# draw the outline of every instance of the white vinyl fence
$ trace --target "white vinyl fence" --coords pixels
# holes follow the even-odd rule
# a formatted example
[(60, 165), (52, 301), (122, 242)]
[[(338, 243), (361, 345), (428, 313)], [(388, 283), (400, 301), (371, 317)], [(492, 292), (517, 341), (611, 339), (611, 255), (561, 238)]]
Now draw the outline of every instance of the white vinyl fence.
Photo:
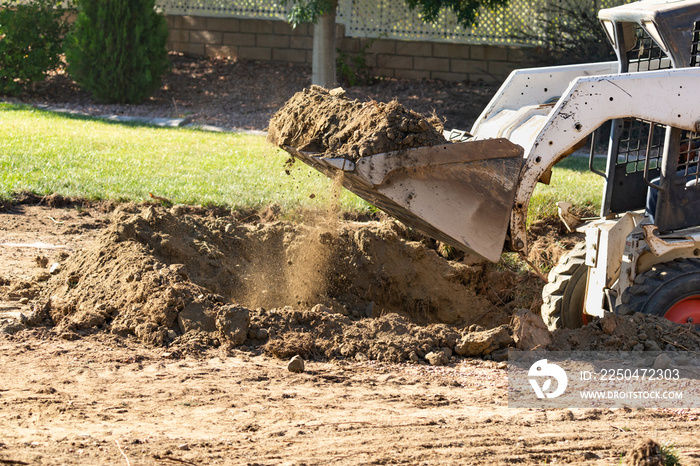
[[(435, 24), (423, 23), (418, 14), (408, 8), (403, 0), (339, 0), (337, 22), (346, 26), (346, 35), (353, 37), (381, 38), (478, 44), (511, 45), (534, 43), (533, 39), (525, 40), (516, 38), (518, 31), (533, 27), (538, 12), (559, 2), (588, 2), (594, 10), (627, 3), (631, 0), (510, 0), (509, 4), (494, 11), (482, 9), (478, 16), (478, 24), (470, 29), (459, 25), (455, 15), (448, 11), (443, 11)], [(167, 14), (215, 17), (228, 17), (285, 20), (289, 11), (292, 0), (285, 5), (280, 0), (156, 0), (156, 4)]]

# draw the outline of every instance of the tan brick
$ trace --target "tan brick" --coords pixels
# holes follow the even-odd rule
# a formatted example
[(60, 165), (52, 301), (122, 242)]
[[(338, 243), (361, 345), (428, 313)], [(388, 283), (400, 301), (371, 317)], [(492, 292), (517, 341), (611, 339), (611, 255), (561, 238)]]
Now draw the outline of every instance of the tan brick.
[(281, 35), (276, 35), (258, 34), (256, 37), (256, 46), (260, 47), (283, 48), (289, 48), (289, 36)]
[(306, 63), (306, 51), (301, 49), (272, 49), (272, 60), (275, 61), (287, 62), (296, 63)]
[(407, 56), (401, 56), (385, 54), (377, 54), (377, 68), (405, 69), (413, 69), (413, 57)]
[(425, 79), (430, 78), (430, 72), (421, 70), (401, 69), (396, 69), (394, 77), (398, 78), (407, 79)]
[(529, 63), (533, 61), (531, 55), (534, 47), (508, 47), (508, 61), (518, 63)]
[(308, 36), (290, 36), (289, 41), (290, 41), (289, 46), (292, 49), (298, 49), (311, 50), (313, 47), (313, 38)]
[(379, 66), (378, 55), (376, 54), (370, 53), (366, 53), (364, 56), (364, 61), (366, 65), (370, 68), (376, 68)]
[(181, 29), (170, 29), (169, 31), (168, 40), (174, 42), (189, 42), (189, 31)]
[(203, 17), (193, 16), (182, 16), (183, 28), (193, 29), (198, 30), (202, 30), (206, 29), (206, 22), (207, 18)]
[(450, 71), (460, 73), (468, 73), (472, 70), (474, 61), (463, 59), (450, 59)]
[[(373, 54), (365, 54), (363, 62), (364, 66), (371, 68), (376, 68), (380, 66), (378, 61), (377, 54)], [(356, 58), (359, 59), (359, 54), (350, 52), (342, 52), (345, 56), (345, 61), (351, 66), (356, 66), (354, 62)]]
[(470, 60), (470, 67), (468, 72), (470, 75), (475, 74), (488, 74), (488, 62), (482, 61), (478, 61)]
[(380, 54), (396, 54), (396, 41), (392, 40), (387, 40), (379, 39), (372, 41), (367, 39), (363, 39), (361, 43), (361, 49), (368, 43), (371, 45), (367, 48), (367, 52), (375, 53)]
[(441, 72), (431, 72), (431, 79), (437, 79), (445, 81), (456, 82), (464, 81), (468, 79), (468, 74), (466, 73)]
[(429, 57), (433, 55), (432, 48), (432, 44), (427, 42), (418, 42), (396, 41), (396, 55), (424, 56)]
[(272, 57), (272, 52), (271, 48), (265, 47), (238, 47), (238, 58), (244, 59), (259, 60), (264, 60), (269, 61)]
[(219, 32), (205, 31), (189, 31), (189, 41), (193, 43), (214, 44), (221, 44), (222, 42), (223, 33)]
[[(393, 69), (387, 68), (376, 68), (375, 70), (374, 68), (372, 74), (376, 76), (386, 77), (388, 78), (395, 77), (395, 72), (398, 71)], [(398, 70), (402, 72), (406, 70)]]
[(289, 35), (293, 33), (294, 29), (291, 24), (290, 24), (285, 21), (274, 21), (272, 25), (272, 33), (280, 35)]
[(337, 43), (339, 49), (345, 52), (354, 53), (360, 51), (360, 39), (356, 38), (342, 38)]
[(205, 56), (205, 44), (197, 44), (188, 42), (186, 43), (182, 43), (176, 44), (176, 51), (180, 52), (186, 55), (193, 56)]
[(512, 63), (504, 62), (495, 62), (491, 61), (493, 62), (489, 62), (488, 69), (489, 74), (493, 75), (496, 79), (505, 80), (512, 71), (516, 69), (516, 65)]
[(240, 33), (224, 33), (222, 42), (224, 45), (245, 46), (256, 46), (256, 34)]
[(210, 57), (225, 58), (237, 58), (238, 54), (238, 47), (229, 45), (206, 45), (205, 50), (206, 56)]
[(482, 82), (492, 84), (498, 84), (502, 82), (502, 80), (497, 79), (493, 76), (485, 73), (470, 73), (468, 80), (475, 83), (478, 82)]
[(470, 58), (470, 45), (461, 44), (433, 43), (433, 57), (455, 58), (459, 58), (464, 59)]
[(415, 57), (414, 62), (414, 68), (418, 70), (438, 71), (442, 71), (446, 72), (450, 70), (450, 60), (446, 58)]
[(290, 26), (291, 30), (290, 34), (294, 35), (303, 36), (311, 36), (312, 32), (310, 32), (312, 28), (311, 28), (309, 24), (303, 23), (299, 25), (295, 28), (291, 28), (291, 24)]
[(207, 30), (211, 31), (228, 32), (238, 32), (240, 29), (240, 20), (235, 18), (207, 18)]
[(257, 20), (247, 19), (241, 21), (240, 28), (240, 32), (262, 34), (271, 34), (273, 31), (273, 21), (269, 20)]
[(166, 18), (168, 22), (169, 27), (172, 28), (183, 28), (184, 24), (183, 17), (178, 15), (167, 15)]
[(477, 60), (486, 60), (490, 61), (495, 60), (500, 61), (504, 61), (508, 60), (508, 52), (506, 47), (489, 45), (472, 45), (470, 48), (470, 58)]

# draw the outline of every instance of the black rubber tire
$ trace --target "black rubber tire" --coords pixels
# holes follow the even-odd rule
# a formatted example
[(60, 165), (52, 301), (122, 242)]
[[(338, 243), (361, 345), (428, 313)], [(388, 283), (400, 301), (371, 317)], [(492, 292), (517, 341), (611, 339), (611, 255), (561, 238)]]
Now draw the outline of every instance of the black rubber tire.
[(617, 313), (621, 315), (630, 315), (637, 312), (664, 317), (668, 310), (676, 303), (685, 298), (700, 295), (700, 259), (678, 259), (655, 265), (648, 271), (635, 277), (634, 285), (627, 288), (622, 294), (621, 303), (617, 308)]
[(573, 249), (563, 256), (556, 267), (551, 270), (548, 277), (549, 282), (543, 289), (542, 295), (543, 301), (541, 308), (541, 314), (545, 323), (550, 330), (554, 330), (558, 328), (578, 328), (584, 325), (583, 311), (585, 300), (588, 267), (584, 264), (586, 254), (585, 243), (580, 243)]

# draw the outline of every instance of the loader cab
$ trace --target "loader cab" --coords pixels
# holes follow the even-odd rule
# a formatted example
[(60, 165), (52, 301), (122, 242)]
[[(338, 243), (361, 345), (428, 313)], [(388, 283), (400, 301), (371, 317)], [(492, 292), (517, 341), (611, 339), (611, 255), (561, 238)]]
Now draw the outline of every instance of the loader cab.
[[(661, 232), (680, 229), (700, 224), (700, 186), (698, 182), (700, 160), (700, 133), (633, 118), (612, 120), (607, 160), (605, 189), (602, 206), (602, 216), (643, 209), (647, 204), (648, 190), (657, 192), (655, 211), (650, 213)], [(654, 0), (625, 5), (599, 11), (599, 18), (617, 55), (620, 73), (634, 73), (700, 66), (700, 0)], [(664, 106), (665, 102), (654, 99), (654, 89), (649, 89), (648, 106)], [(698, 95), (696, 89), (679, 89), (678, 92), (693, 98)]]

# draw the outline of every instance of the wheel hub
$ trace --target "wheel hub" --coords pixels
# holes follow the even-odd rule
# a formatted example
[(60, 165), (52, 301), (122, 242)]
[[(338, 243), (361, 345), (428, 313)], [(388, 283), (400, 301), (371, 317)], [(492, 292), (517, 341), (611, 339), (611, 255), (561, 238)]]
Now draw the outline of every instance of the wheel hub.
[(682, 299), (669, 308), (664, 317), (669, 320), (681, 324), (693, 323), (697, 325), (700, 324), (700, 294)]

